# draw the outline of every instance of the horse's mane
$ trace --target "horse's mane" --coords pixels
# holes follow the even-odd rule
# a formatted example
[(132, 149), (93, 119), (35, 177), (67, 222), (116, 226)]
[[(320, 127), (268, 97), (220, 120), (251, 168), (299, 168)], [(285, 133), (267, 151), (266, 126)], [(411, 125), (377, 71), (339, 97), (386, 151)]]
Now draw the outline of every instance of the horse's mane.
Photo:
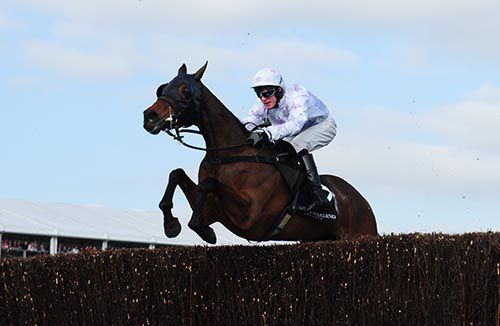
[(229, 123), (234, 123), (244, 136), (248, 136), (249, 132), (239, 118), (234, 115), (206, 86), (202, 83), (203, 90), (201, 95), (205, 97), (205, 106), (216, 106), (217, 113), (225, 115), (224, 119)]

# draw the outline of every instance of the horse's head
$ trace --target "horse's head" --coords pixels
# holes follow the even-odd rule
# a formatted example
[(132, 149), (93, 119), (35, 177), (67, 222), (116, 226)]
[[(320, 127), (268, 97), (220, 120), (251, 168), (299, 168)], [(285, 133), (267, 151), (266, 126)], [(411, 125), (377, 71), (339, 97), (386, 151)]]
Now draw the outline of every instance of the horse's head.
[(158, 99), (148, 108), (144, 112), (144, 121), (143, 126), (150, 134), (157, 134), (163, 130), (169, 130), (183, 127), (187, 127), (195, 124), (200, 114), (200, 106), (203, 84), (202, 86), (201, 79), (207, 66), (208, 62), (194, 74), (187, 74), (187, 69), (185, 63), (178, 69), (178, 75), (168, 83), (158, 87), (156, 94)]

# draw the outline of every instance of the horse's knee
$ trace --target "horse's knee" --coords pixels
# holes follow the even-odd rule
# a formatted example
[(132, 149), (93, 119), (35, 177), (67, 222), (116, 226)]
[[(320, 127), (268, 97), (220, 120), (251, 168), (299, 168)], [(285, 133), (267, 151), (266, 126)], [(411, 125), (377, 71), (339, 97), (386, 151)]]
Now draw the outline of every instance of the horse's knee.
[(160, 209), (160, 210), (164, 211), (167, 210), (171, 210), (173, 208), (173, 204), (172, 202), (168, 202), (163, 200), (161, 201), (160, 201), (159, 205), (158, 205)]
[(172, 170), (169, 175), (169, 179), (171, 182), (175, 182), (178, 183), (179, 179), (184, 178), (187, 176), (187, 175), (183, 169), (182, 168), (178, 168), (173, 170)]
[(171, 210), (173, 207), (172, 199), (175, 189), (178, 185), (182, 186), (186, 179), (189, 179), (187, 175), (182, 168), (177, 168), (179, 169), (172, 170), (169, 175), (169, 179), (165, 193), (161, 200), (159, 204), (159, 208), (164, 212)]

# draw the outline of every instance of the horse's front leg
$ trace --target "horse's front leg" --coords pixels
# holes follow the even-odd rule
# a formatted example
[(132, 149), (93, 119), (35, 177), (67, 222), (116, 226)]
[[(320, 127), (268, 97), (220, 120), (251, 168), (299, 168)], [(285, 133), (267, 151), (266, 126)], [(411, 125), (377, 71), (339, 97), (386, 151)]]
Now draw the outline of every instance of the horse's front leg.
[(172, 238), (177, 236), (181, 230), (181, 226), (177, 218), (173, 216), (172, 212), (173, 204), (173, 197), (175, 188), (179, 185), (186, 197), (192, 209), (196, 201), (196, 185), (187, 175), (184, 170), (179, 168), (170, 172), (169, 179), (165, 192), (159, 204), (159, 205), (164, 217), (164, 231), (166, 236)]
[(205, 178), (197, 187), (196, 205), (193, 210), (193, 214), (189, 223), (188, 226), (192, 229), (204, 240), (209, 243), (214, 244), (216, 243), (216, 236), (214, 231), (209, 225), (215, 222), (214, 214), (222, 214), (221, 207), (216, 207), (217, 200), (206, 202), (208, 195), (212, 194), (220, 201), (222, 200), (231, 202), (233, 206), (238, 208), (238, 212), (243, 212), (249, 208), (249, 202), (241, 197), (231, 189), (224, 185), (214, 178)]
[(188, 225), (191, 229), (195, 231), (203, 240), (211, 244), (216, 244), (216, 236), (214, 230), (209, 226), (211, 222), (206, 214), (204, 215), (205, 202), (208, 195), (213, 192), (217, 184), (216, 180), (212, 178), (207, 178), (199, 183), (199, 184), (196, 188), (197, 193), (196, 198), (196, 203), (193, 209), (193, 213)]

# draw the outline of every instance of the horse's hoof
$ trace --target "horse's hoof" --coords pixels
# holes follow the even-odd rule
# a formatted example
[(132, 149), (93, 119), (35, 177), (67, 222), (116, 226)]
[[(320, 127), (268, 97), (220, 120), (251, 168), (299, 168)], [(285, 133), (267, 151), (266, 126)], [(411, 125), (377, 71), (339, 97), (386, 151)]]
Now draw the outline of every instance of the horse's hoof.
[(164, 225), (164, 231), (166, 236), (170, 238), (176, 237), (180, 232), (181, 230), (181, 226), (177, 218), (173, 218), (171, 221), (167, 222), (165, 220)]
[(207, 226), (207, 227), (202, 228), (195, 230), (200, 237), (205, 241), (210, 244), (215, 244), (217, 240), (216, 237), (216, 235), (213, 229), (212, 228)]

